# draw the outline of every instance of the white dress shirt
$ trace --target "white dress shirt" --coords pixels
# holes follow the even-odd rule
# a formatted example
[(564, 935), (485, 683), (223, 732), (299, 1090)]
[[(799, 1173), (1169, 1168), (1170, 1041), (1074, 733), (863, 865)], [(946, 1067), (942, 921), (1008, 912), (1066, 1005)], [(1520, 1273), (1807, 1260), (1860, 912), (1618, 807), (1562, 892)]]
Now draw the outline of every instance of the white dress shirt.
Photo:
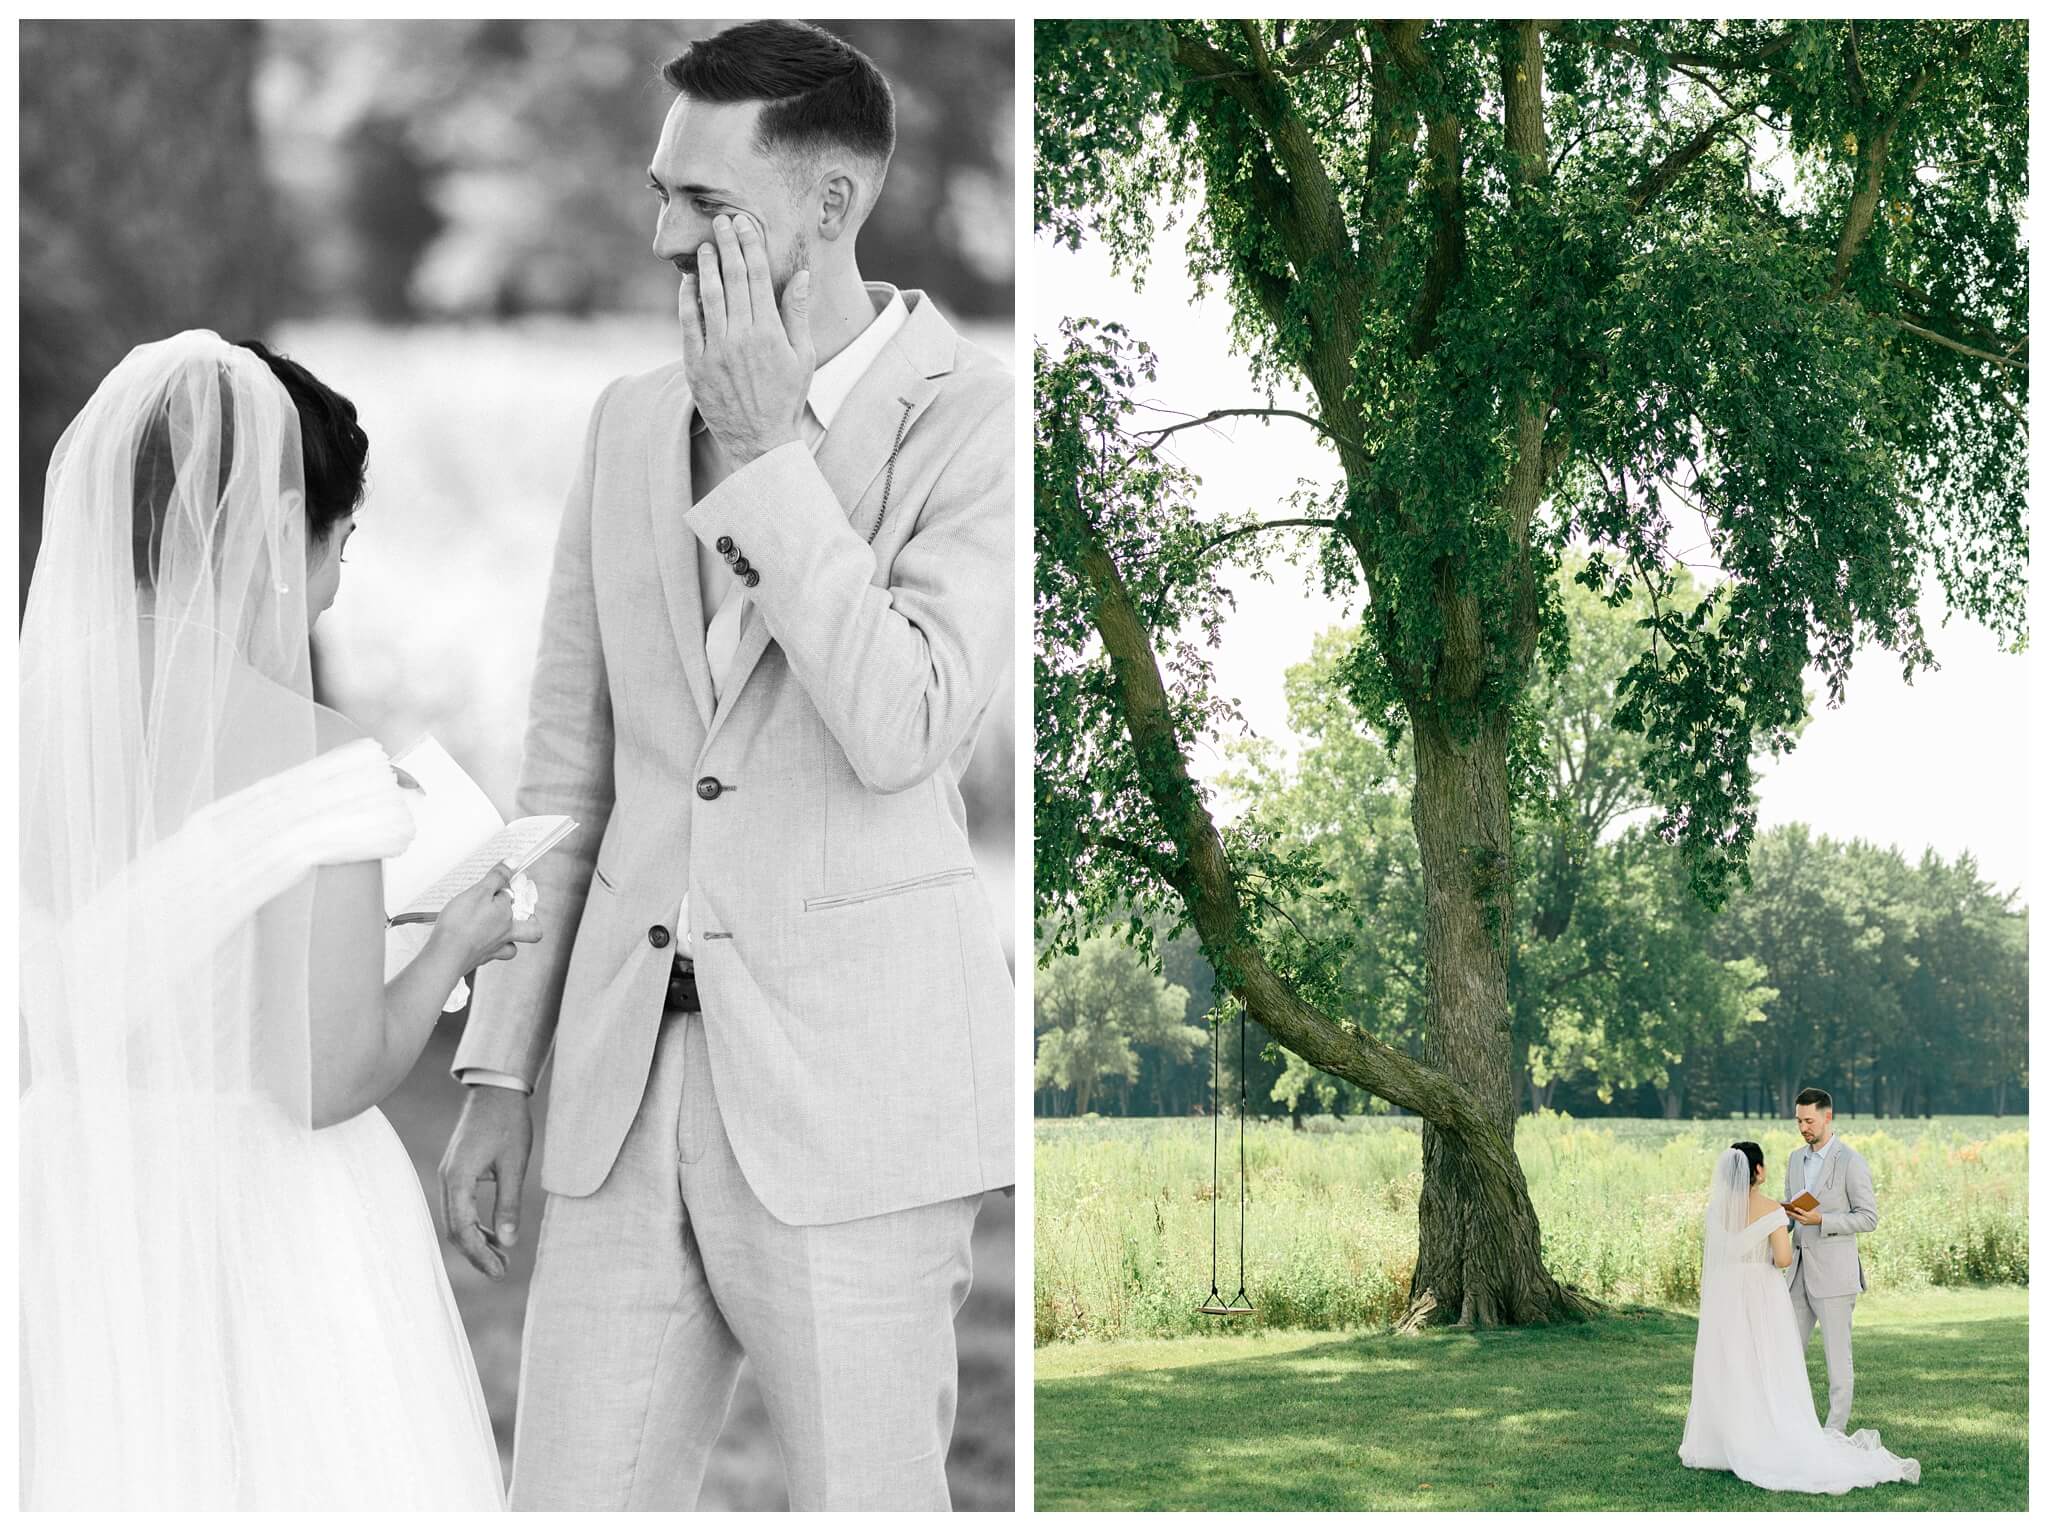
[(1834, 1148), (1837, 1140), (1830, 1134), (1826, 1141), (1817, 1149), (1810, 1146), (1802, 1148), (1802, 1170), (1807, 1191), (1817, 1193), (1822, 1180), (1827, 1156)]
[[(890, 288), (888, 301), (854, 339), (814, 371), (800, 428), (805, 444), (815, 455), (847, 396), (909, 316), (900, 293)], [(715, 551), (697, 539), (697, 571), (702, 608), (708, 615), (705, 643), (716, 698), (724, 690), (725, 671), (736, 652), (749, 607), (744, 590)], [(689, 424), (691, 435), (691, 479), (693, 495), (701, 496), (716, 488), (732, 471), (729, 461), (701, 415), (693, 411)], [(530, 1093), (532, 1086), (512, 1076), (471, 1068), (459, 1074), (464, 1085), (491, 1084)], [(678, 955), (693, 957), (687, 887), (680, 902), (673, 934)]]

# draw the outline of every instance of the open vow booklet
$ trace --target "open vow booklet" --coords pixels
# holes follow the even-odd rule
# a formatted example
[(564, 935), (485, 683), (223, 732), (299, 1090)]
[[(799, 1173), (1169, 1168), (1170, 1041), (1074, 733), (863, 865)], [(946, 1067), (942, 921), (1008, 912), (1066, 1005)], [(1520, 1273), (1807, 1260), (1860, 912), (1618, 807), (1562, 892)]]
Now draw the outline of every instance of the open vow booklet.
[(503, 862), (515, 876), (525, 871), (572, 832), (577, 822), (565, 816), (533, 816), (506, 823), (480, 788), (430, 735), (393, 758), (392, 765), (418, 789), (404, 793), (417, 827), (415, 838), (405, 853), (384, 863), (384, 889), (388, 921), (392, 926), (431, 923), (453, 898), (471, 886), (496, 863)]

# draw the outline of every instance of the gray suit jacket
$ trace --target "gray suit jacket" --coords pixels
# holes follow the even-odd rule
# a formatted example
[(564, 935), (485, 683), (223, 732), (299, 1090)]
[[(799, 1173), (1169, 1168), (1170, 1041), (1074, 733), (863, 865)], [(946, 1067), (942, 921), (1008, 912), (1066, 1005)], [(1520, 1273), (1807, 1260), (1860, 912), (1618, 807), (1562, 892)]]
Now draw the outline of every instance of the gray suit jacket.
[[(775, 1216), (793, 1224), (843, 1222), (1013, 1183), (1013, 992), (988, 900), (977, 880), (958, 783), (990, 699), (1013, 656), (1014, 384), (990, 356), (962, 340), (923, 293), (904, 293), (910, 316), (848, 396), (816, 453), (792, 443), (754, 460), (696, 501), (686, 436), (693, 403), (681, 363), (612, 383), (598, 401), (558, 540), (532, 694), (518, 804), (521, 814), (573, 814), (581, 830), (537, 866), (545, 940), (483, 971), (456, 1064), (536, 1080), (552, 1048), (554, 1071), (543, 1185), (552, 1193), (586, 1196), (603, 1183), (640, 1104), (663, 1011), (672, 924), (685, 888), (719, 1111), (751, 1187)], [(730, 675), (714, 705), (695, 559), (697, 538), (743, 559), (756, 576)]]
[[(1838, 1139), (1824, 1162), (1821, 1185), (1815, 1190), (1823, 1221), (1817, 1228), (1793, 1223), (1794, 1261), (1788, 1273), (1789, 1282), (1803, 1279), (1810, 1296), (1824, 1298), (1859, 1294), (1866, 1289), (1856, 1235), (1874, 1231), (1879, 1216), (1870, 1167), (1852, 1147)], [(1798, 1152), (1788, 1157), (1784, 1199), (1790, 1200), (1806, 1189)]]

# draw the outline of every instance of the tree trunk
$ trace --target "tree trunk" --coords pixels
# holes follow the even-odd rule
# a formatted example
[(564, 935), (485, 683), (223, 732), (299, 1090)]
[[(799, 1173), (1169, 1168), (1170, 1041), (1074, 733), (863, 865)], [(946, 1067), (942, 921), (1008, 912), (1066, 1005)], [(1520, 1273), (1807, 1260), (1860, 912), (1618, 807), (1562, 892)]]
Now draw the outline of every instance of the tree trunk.
[(1499, 1136), (1504, 1152), (1490, 1160), (1462, 1138), (1425, 1119), (1418, 1258), (1403, 1330), (1444, 1323), (1484, 1326), (1545, 1322), (1580, 1315), (1584, 1306), (1561, 1288), (1543, 1266), (1539, 1225), (1512, 1143), (1516, 1117), (1506, 948), (1512, 917), (1505, 719), (1490, 719), (1469, 742), (1456, 739), (1423, 711), (1415, 721), (1416, 783), (1411, 807), (1424, 874), (1427, 994), (1424, 1063), (1450, 1080)]
[(1683, 1091), (1680, 1086), (1674, 1084), (1661, 1088), (1658, 1092), (1664, 1118), (1668, 1120), (1678, 1120), (1682, 1114)]

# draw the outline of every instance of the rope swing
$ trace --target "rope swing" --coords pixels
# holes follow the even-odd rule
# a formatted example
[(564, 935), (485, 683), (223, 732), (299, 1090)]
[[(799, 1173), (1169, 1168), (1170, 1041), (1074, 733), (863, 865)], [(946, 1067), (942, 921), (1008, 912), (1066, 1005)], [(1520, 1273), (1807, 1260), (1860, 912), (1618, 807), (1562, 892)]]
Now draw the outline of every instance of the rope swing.
[(1221, 1297), (1218, 1281), (1218, 1204), (1220, 1196), (1220, 1022), (1212, 1018), (1212, 1284), (1207, 1300), (1196, 1309), (1199, 1314), (1218, 1317), (1244, 1316), (1254, 1312), (1245, 1288), (1245, 1231), (1247, 1192), (1245, 1148), (1246, 1068), (1246, 1025), (1243, 1005), (1238, 1006), (1240, 1029), (1239, 1103), (1240, 1142), (1239, 1283), (1236, 1295), (1227, 1302)]

